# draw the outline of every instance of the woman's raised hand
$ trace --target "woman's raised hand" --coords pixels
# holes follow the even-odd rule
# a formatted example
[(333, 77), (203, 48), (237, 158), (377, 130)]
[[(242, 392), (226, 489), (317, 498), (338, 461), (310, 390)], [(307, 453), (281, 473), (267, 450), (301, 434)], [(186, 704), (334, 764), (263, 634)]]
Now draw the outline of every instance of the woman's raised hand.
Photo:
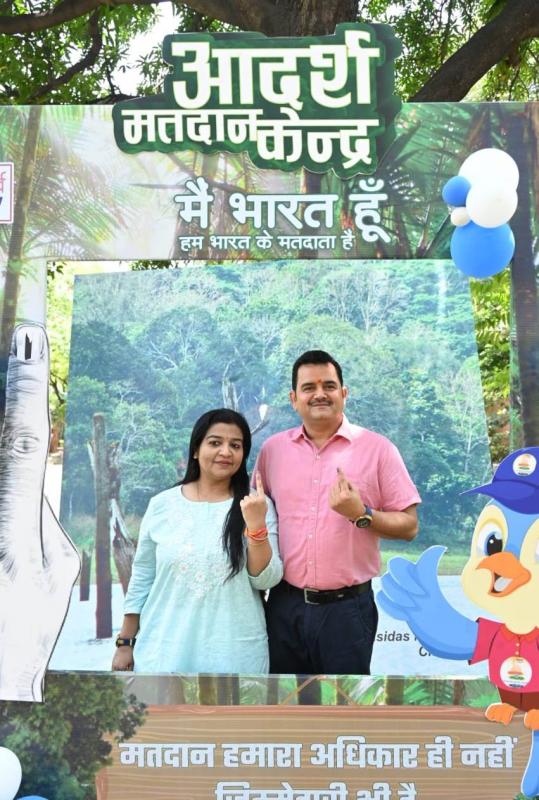
[(255, 480), (256, 484), (256, 488), (254, 492), (246, 496), (240, 501), (240, 505), (246, 526), (249, 531), (257, 531), (265, 527), (266, 523), (267, 502), (260, 473), (257, 471)]

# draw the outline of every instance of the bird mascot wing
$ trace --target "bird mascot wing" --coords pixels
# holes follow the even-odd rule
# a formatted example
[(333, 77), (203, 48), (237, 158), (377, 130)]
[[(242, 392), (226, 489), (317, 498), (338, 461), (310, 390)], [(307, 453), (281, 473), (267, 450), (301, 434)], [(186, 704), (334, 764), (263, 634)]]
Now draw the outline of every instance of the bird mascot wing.
[(397, 556), (389, 560), (387, 573), (381, 579), (381, 590), (377, 596), (377, 603), (390, 616), (407, 622), (413, 633), (425, 648), (432, 654), (438, 657), (459, 660), (470, 659), (475, 649), (478, 629), (477, 623), (462, 615), (451, 606), (441, 591), (437, 573), (439, 560), (447, 548), (440, 546), (432, 546), (425, 551), (416, 563)]

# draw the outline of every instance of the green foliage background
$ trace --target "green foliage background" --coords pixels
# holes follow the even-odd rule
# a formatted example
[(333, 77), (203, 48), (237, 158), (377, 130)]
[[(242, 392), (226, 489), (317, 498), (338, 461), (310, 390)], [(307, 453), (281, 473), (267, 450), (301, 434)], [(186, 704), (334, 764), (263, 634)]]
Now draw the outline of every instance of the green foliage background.
[(85, 543), (79, 519), (94, 512), (93, 481), (87, 449), (94, 412), (105, 412), (109, 441), (119, 443), (123, 511), (132, 519), (134, 531), (151, 495), (175, 483), (183, 471), (192, 424), (203, 411), (229, 403), (232, 396), (254, 429), (260, 422), (260, 406), (270, 407), (263, 427), (255, 434), (251, 465), (264, 438), (298, 422), (288, 400), (291, 365), (300, 352), (317, 347), (330, 351), (341, 361), (350, 394), (346, 412), (351, 420), (388, 436), (399, 448), (423, 497), (421, 547), (450, 540), (451, 549), (465, 548), (477, 509), (476, 501), (458, 498), (459, 492), (484, 480), (490, 468), (484, 412), (467, 280), (446, 262), (424, 260), (389, 262), (332, 262), (298, 261), (184, 267), (177, 269), (77, 277), (76, 282), (71, 348), (62, 519), (79, 544)]
[[(92, 41), (89, 23), (91, 13), (85, 13), (71, 21), (52, 28), (24, 35), (5, 35), (0, 38), (0, 104), (48, 103), (81, 103), (110, 102), (120, 98), (126, 84), (122, 76), (136, 66), (140, 72), (129, 91), (136, 95), (157, 93), (167, 68), (161, 57), (161, 42), (149, 41), (144, 52), (134, 55), (133, 41), (138, 34), (150, 32), (156, 21), (156, 5), (101, 6), (96, 19), (102, 43), (99, 51), (83, 69), (70, 76), (68, 71), (89, 53)], [(357, 17), (360, 21), (392, 24), (403, 45), (403, 52), (396, 65), (397, 90), (403, 99), (412, 97), (450, 56), (459, 50), (472, 35), (499, 13), (510, 0), (365, 0), (359, 0)], [(470, 99), (493, 100), (519, 100), (538, 99), (539, 41), (533, 38), (519, 43), (472, 88)], [(231, 25), (204, 15), (179, 2), (173, 6), (174, 18), (169, 32), (236, 30)], [(3, 13), (45, 15), (53, 4), (48, 0), (19, 0)], [(283, 11), (283, 26), (286, 26), (286, 11)]]
[(144, 720), (144, 706), (133, 696), (124, 691), (124, 682), (111, 674), (50, 674), (46, 682), (46, 703), (0, 702), (0, 743), (17, 754), (22, 766), (23, 780), (17, 796), (40, 795), (55, 800), (93, 800), (95, 796), (95, 774), (108, 763), (113, 745), (103, 737), (120, 740), (129, 739)]

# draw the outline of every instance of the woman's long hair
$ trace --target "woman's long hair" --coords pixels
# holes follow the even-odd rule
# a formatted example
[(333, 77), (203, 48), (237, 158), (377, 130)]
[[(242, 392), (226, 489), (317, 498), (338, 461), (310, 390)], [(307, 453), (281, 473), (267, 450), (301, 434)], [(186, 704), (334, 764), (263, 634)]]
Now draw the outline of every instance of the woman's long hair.
[(231, 478), (230, 483), (233, 494), (232, 504), (223, 524), (223, 547), (229, 559), (231, 568), (229, 578), (234, 576), (242, 569), (245, 560), (244, 549), (244, 534), (245, 524), (239, 503), (250, 491), (249, 478), (247, 468), (247, 461), (251, 447), (251, 433), (246, 419), (239, 413), (229, 409), (222, 408), (208, 411), (197, 420), (192, 431), (189, 447), (188, 461), (184, 478), (176, 485), (181, 485), (197, 481), (200, 476), (200, 465), (195, 455), (210, 428), (214, 425), (220, 423), (236, 425), (242, 431), (243, 441), (243, 456), (239, 469)]

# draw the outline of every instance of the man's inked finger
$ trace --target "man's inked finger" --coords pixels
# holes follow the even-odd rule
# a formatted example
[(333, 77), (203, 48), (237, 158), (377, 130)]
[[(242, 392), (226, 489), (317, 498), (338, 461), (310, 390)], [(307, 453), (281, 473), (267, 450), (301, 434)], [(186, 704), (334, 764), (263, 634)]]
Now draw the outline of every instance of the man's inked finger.
[(340, 488), (344, 489), (349, 487), (349, 483), (344, 473), (340, 467), (337, 468), (338, 480), (338, 484)]

